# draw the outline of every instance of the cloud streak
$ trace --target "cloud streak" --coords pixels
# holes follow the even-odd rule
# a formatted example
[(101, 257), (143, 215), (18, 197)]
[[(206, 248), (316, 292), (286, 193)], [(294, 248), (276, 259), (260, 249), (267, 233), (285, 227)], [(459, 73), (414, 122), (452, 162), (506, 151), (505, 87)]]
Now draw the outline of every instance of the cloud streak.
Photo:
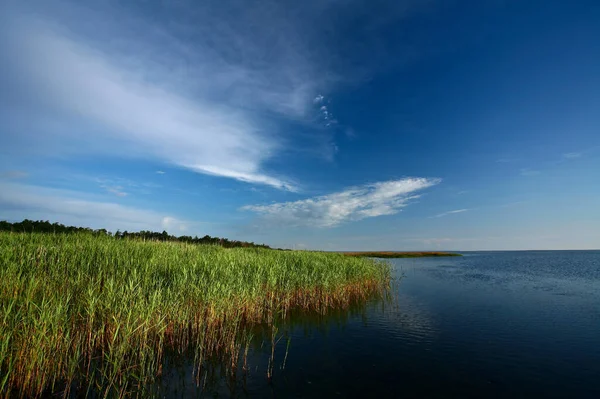
[(343, 223), (373, 217), (396, 214), (413, 200), (420, 197), (414, 193), (439, 183), (441, 179), (413, 178), (381, 182), (349, 188), (343, 191), (327, 195), (291, 202), (287, 202), (264, 205), (250, 205), (242, 207), (242, 210), (255, 212), (267, 220), (288, 226), (303, 226), (325, 228), (334, 227)]
[(431, 218), (436, 218), (443, 217), (448, 215), (466, 212), (470, 210), (471, 209), (457, 209), (459, 210), (454, 210), (441, 213), (434, 216), (431, 216)]
[(101, 201), (74, 191), (54, 189), (38, 186), (8, 183), (0, 185), (0, 219), (5, 220), (37, 219), (57, 221), (69, 225), (85, 226), (93, 228), (105, 228), (112, 231), (121, 230), (148, 230), (159, 231), (165, 229), (172, 233), (176, 233), (186, 231), (197, 223), (182, 220), (172, 215), (167, 215), (157, 212), (114, 203)]
[(101, 185), (100, 187), (106, 190), (106, 191), (119, 197), (124, 197), (128, 195), (128, 193), (124, 191), (123, 187), (121, 186), (115, 186)]
[[(284, 181), (264, 174), (260, 169), (260, 164), (266, 159), (266, 155), (276, 150), (277, 143), (259, 134), (256, 123), (243, 113), (219, 104), (199, 101), (193, 102), (175, 93), (147, 83), (112, 64), (111, 60), (83, 45), (49, 32), (38, 31), (22, 42), (28, 61), (24, 66), (37, 87), (45, 89), (45, 95), (52, 96), (56, 104), (65, 110), (82, 116), (88, 120), (106, 127), (105, 139), (115, 144), (134, 146), (138, 152), (203, 173), (236, 178), (245, 182), (266, 184), (279, 188), (287, 187)], [(68, 139), (79, 141), (76, 136)]]
[[(13, 90), (71, 129), (51, 132), (40, 123), (33, 135), (53, 144), (53, 150), (68, 148), (84, 154), (89, 152), (126, 155), (153, 159), (201, 173), (292, 191), (298, 189), (289, 179), (266, 171), (265, 164), (289, 148), (289, 140), (278, 133), (280, 120), (311, 122), (312, 104), (319, 87), (328, 86), (322, 73), (300, 39), (293, 24), (283, 29), (288, 20), (274, 18), (274, 24), (282, 26), (280, 41), (272, 42), (272, 28), (257, 28), (256, 21), (238, 12), (247, 8), (242, 4), (236, 4), (239, 9), (226, 19), (208, 18), (201, 8), (195, 26), (200, 27), (198, 40), (192, 42), (176, 37), (189, 27), (179, 19), (172, 30), (141, 24), (141, 28), (148, 31), (148, 39), (140, 42), (141, 34), (131, 35), (135, 24), (119, 13), (119, 8), (110, 9), (123, 24), (116, 29), (96, 29), (104, 36), (84, 35), (72, 16), (108, 28), (111, 20), (84, 8), (70, 5), (71, 19), (39, 12), (36, 17), (16, 9), (8, 9), (15, 22), (7, 22), (0, 32), (8, 53), (6, 65), (14, 77)], [(120, 48), (109, 47), (116, 37)]]
[[(348, 32), (356, 33), (355, 16), (360, 16), (365, 23), (359, 34), (370, 43), (378, 44), (377, 31), (405, 17), (419, 2), (409, 1), (399, 6), (384, 6), (384, 19), (381, 10), (359, 2), (320, 1), (292, 2), (227, 0), (185, 1), (150, 4), (109, 0), (92, 4), (66, 0), (54, 3), (35, 0), (29, 2), (8, 2), (0, 14), (0, 45), (3, 51), (0, 101), (11, 105), (7, 112), (12, 137), (0, 137), (0, 143), (30, 154), (32, 142), (47, 157), (101, 155), (142, 158), (182, 167), (195, 172), (293, 191), (299, 188), (290, 177), (270, 170), (288, 151), (332, 159), (338, 148), (334, 142), (337, 123), (325, 99), (339, 85), (366, 78), (366, 64), (378, 65), (379, 61), (339, 44), (345, 40)], [(343, 30), (330, 29), (333, 23), (340, 23)]]

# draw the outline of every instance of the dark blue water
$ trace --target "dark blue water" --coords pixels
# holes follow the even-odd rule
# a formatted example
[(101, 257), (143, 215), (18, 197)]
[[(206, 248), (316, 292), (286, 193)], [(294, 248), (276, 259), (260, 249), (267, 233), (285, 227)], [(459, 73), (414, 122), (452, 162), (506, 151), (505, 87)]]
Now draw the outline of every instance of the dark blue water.
[[(530, 252), (488, 252), (466, 253), (462, 258), (427, 258), (391, 260), (395, 276), (401, 279), (394, 290), (395, 301), (391, 304), (372, 303), (361, 309), (320, 319), (299, 321), (277, 345), (273, 380), (268, 384), (265, 375), (270, 349), (257, 347), (251, 352), (249, 373), (244, 383), (226, 384), (210, 392), (214, 395), (248, 397), (419, 397), (493, 397), (512, 398), (519, 397), (600, 398), (600, 251), (534, 251)], [(176, 391), (183, 396), (198, 391), (190, 388)]]

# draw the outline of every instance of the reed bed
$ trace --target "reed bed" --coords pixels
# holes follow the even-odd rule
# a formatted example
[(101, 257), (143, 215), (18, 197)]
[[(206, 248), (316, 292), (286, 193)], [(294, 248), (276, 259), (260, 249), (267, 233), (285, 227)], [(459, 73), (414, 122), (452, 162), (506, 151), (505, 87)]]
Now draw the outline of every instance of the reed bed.
[(246, 351), (253, 325), (261, 324), (273, 327), (291, 311), (322, 313), (347, 307), (352, 303), (383, 291), (390, 280), (390, 269), (386, 263), (333, 253), (242, 248), (227, 249), (218, 246), (146, 241), (122, 240), (85, 233), (66, 235), (2, 232), (0, 236), (0, 396), (35, 397), (50, 393), (72, 394), (75, 389), (78, 395), (93, 391), (95, 396), (130, 396), (161, 376), (165, 353), (194, 353), (199, 372), (204, 360), (214, 355), (230, 361), (233, 372)]

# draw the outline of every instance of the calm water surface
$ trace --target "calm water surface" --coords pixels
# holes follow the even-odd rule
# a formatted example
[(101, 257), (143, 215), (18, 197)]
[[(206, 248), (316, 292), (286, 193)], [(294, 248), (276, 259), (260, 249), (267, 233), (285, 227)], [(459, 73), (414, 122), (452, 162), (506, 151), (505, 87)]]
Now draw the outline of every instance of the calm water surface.
[[(394, 304), (371, 303), (359, 311), (342, 313), (325, 318), (300, 320), (277, 345), (274, 376), (270, 385), (265, 378), (269, 349), (258, 346), (251, 351), (249, 362), (251, 367), (245, 382), (240, 380), (233, 384), (224, 380), (216, 388), (203, 392), (212, 396), (261, 397), (511, 397), (547, 397), (600, 398), (600, 251), (534, 251), (530, 252), (471, 252), (460, 258), (428, 258), (392, 260), (395, 276), (401, 279), (394, 291)], [(166, 396), (183, 397), (201, 394), (193, 385), (184, 386), (171, 382), (165, 392)]]

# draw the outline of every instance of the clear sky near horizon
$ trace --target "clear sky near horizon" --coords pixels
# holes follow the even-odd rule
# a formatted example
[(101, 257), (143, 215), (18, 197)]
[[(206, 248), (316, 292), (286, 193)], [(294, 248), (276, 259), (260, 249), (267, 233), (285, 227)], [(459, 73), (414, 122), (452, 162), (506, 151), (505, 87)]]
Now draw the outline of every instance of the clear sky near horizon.
[(39, 219), (95, 228), (166, 231), (176, 235), (210, 235), (264, 243), (278, 247), (336, 250), (384, 250), (573, 249), (600, 248), (600, 1), (415, 1), (310, 0), (306, 1), (5, 1), (0, 3), (0, 220)]

